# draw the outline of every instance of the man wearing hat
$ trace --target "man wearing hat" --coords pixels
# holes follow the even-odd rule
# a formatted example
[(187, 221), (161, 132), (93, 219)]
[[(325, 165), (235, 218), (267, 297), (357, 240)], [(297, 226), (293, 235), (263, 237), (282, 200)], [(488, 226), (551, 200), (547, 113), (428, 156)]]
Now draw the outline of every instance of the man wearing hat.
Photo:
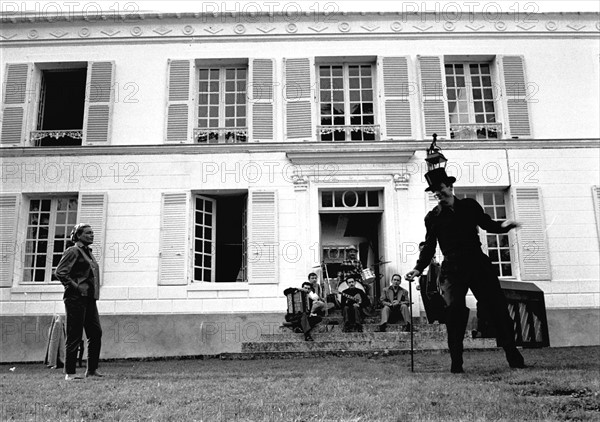
[(513, 323), (508, 312), (507, 303), (500, 286), (499, 280), (488, 256), (482, 252), (478, 231), (478, 227), (491, 233), (505, 233), (520, 225), (513, 221), (494, 221), (483, 210), (479, 203), (472, 199), (459, 199), (453, 195), (453, 184), (457, 179), (447, 175), (444, 168), (437, 168), (426, 173), (425, 177), (429, 186), (426, 191), (432, 191), (439, 204), (425, 216), (426, 233), (425, 244), (421, 251), (415, 268), (406, 274), (405, 278), (410, 281), (421, 274), (430, 263), (438, 242), (444, 256), (440, 280), (443, 296), (446, 303), (446, 321), (449, 351), (451, 356), (451, 373), (463, 373), (463, 340), (468, 320), (469, 311), (464, 300), (469, 288), (477, 300), (488, 309), (497, 331), (499, 345), (504, 349), (510, 368), (525, 368), (524, 359), (516, 347)]
[(343, 280), (346, 281), (349, 277), (353, 277), (355, 281), (362, 282), (362, 275), (363, 267), (361, 262), (357, 258), (357, 250), (356, 246), (352, 245), (346, 248), (348, 253), (347, 258), (342, 263), (341, 268), (342, 266)]

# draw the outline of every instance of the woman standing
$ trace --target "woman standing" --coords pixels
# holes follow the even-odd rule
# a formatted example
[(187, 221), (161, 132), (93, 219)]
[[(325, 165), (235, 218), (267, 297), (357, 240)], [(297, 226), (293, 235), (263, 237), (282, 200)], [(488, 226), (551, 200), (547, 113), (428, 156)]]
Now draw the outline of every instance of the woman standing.
[(56, 275), (65, 287), (63, 299), (65, 304), (67, 332), (65, 366), (65, 380), (72, 380), (81, 379), (76, 373), (76, 362), (78, 347), (81, 342), (84, 328), (88, 339), (86, 377), (103, 377), (97, 370), (101, 344), (102, 332), (96, 302), (99, 298), (100, 281), (99, 276), (99, 267), (89, 247), (93, 243), (94, 234), (90, 224), (77, 224), (71, 233), (71, 239), (75, 244), (65, 250), (56, 270)]

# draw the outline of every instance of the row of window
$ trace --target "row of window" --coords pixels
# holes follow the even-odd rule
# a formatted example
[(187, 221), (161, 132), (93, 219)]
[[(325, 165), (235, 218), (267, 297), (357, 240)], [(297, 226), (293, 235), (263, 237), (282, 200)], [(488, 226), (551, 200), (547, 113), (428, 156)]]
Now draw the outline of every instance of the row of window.
[[(415, 139), (413, 97), (421, 102), (425, 137), (433, 133), (453, 139), (495, 139), (530, 135), (528, 108), (525, 97), (525, 78), (522, 57), (514, 56), (472, 58), (468, 61), (433, 56), (420, 58), (418, 64), (419, 82), (412, 81), (408, 57), (385, 57), (355, 62), (327, 62), (311, 59), (286, 59), (285, 64), (285, 112), (286, 138), (293, 139), (332, 141), (375, 141), (383, 139)], [(3, 109), (2, 144), (22, 144), (23, 139), (36, 146), (96, 144), (109, 141), (112, 104), (116, 101), (127, 101), (128, 97), (117, 99), (119, 89), (114, 82), (114, 64), (110, 62), (47, 65), (8, 64)], [(256, 59), (228, 64), (174, 60), (169, 62), (167, 115), (165, 140), (171, 142), (226, 143), (273, 140), (274, 111), (273, 106), (275, 80), (273, 59)], [(35, 122), (27, 122), (28, 113), (37, 116)], [(130, 102), (136, 102), (135, 87), (131, 91)], [(24, 110), (31, 101), (34, 110)]]
[[(248, 216), (249, 196), (247, 192), (223, 195), (195, 195), (191, 197), (193, 214), (190, 237), (191, 245), (191, 282), (242, 282), (248, 279), (247, 251), (248, 247)], [(69, 236), (71, 230), (78, 220), (78, 210), (80, 203), (78, 195), (49, 196), (32, 197), (28, 198), (25, 243), (23, 254), (22, 283), (51, 283), (51, 277), (65, 249), (70, 245)], [(320, 213), (374, 212), (383, 213), (382, 190), (348, 190), (320, 190)], [(510, 277), (514, 275), (514, 254), (508, 234), (487, 234), (481, 233), (482, 244), (496, 268), (499, 276)], [(504, 219), (508, 218), (504, 191), (456, 191), (457, 197), (470, 197), (479, 201), (490, 216), (495, 219)], [(106, 251), (96, 250), (95, 255), (103, 255)], [(95, 231), (104, 231), (96, 226)]]

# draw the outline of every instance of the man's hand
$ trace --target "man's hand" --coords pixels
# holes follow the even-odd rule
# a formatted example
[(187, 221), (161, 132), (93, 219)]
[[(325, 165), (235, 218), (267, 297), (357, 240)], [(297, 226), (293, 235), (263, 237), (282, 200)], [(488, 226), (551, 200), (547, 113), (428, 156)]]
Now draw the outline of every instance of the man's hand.
[(414, 269), (410, 271), (405, 275), (405, 279), (410, 282), (411, 281), (413, 281), (415, 277), (417, 277), (421, 274), (419, 270)]
[(521, 227), (521, 223), (511, 220), (505, 220), (505, 221), (501, 223), (501, 227), (506, 228), (508, 228), (508, 230), (511, 230), (515, 228)]
[(399, 302), (398, 300), (394, 300), (393, 302), (392, 300), (392, 306), (396, 306), (400, 303)]

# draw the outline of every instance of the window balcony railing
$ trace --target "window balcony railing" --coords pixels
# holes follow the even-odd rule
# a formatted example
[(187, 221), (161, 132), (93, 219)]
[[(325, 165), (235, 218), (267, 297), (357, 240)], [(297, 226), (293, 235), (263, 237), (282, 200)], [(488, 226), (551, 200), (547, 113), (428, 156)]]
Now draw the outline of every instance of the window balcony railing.
[(236, 143), (247, 143), (247, 127), (231, 127), (227, 128), (224, 127), (220, 128), (194, 128), (194, 142), (197, 143), (211, 144)]
[(83, 137), (83, 130), (79, 129), (74, 129), (68, 130), (65, 129), (61, 130), (38, 130), (30, 132), (30, 141), (33, 146), (66, 146), (81, 145)]
[(380, 129), (379, 125), (328, 125), (326, 126), (317, 126), (318, 134), (321, 141), (380, 141)]
[(502, 123), (462, 123), (460, 124), (450, 124), (451, 139), (464, 140), (489, 139), (500, 139), (502, 134)]

